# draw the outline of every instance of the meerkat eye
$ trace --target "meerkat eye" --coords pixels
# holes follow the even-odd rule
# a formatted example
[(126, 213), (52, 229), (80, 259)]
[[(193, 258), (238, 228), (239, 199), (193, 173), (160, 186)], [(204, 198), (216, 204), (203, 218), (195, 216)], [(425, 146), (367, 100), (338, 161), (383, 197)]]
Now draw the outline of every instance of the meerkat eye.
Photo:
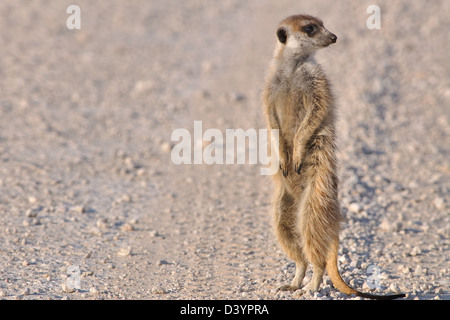
[(308, 36), (312, 36), (314, 31), (315, 30), (314, 25), (308, 25), (304, 27), (303, 30)]

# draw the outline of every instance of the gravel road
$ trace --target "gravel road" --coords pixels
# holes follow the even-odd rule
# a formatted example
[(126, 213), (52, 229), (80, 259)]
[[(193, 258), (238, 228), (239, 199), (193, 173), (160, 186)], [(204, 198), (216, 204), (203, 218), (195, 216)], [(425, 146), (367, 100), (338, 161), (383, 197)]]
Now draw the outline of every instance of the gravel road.
[[(0, 232), (0, 298), (11, 299), (360, 299), (337, 293), (326, 275), (319, 293), (277, 292), (278, 287), (292, 280), (295, 268), (276, 243), (271, 224), (271, 179), (260, 174), (261, 164), (174, 164), (171, 160), (172, 132), (183, 127), (193, 134), (195, 121), (202, 121), (203, 131), (214, 127), (225, 134), (226, 129), (265, 129), (260, 95), (275, 42), (275, 28), (280, 20), (291, 14), (306, 13), (320, 17), (327, 28), (338, 36), (337, 43), (316, 55), (330, 79), (337, 99), (340, 191), (340, 203), (346, 219), (341, 235), (339, 266), (345, 280), (357, 289), (379, 293), (403, 291), (410, 300), (450, 299), (449, 263), (450, 203), (450, 41), (450, 1), (376, 1), (381, 10), (381, 29), (367, 29), (367, 8), (373, 1), (286, 0), (224, 1), (95, 1), (30, 1), (20, 0), (0, 3)], [(66, 8), (76, 3), (81, 10), (81, 30), (68, 30)]]

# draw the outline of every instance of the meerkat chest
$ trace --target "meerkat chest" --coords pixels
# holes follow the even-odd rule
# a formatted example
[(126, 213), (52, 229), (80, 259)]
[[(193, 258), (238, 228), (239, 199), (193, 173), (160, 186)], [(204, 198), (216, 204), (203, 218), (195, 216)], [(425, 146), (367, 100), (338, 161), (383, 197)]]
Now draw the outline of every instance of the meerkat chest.
[(288, 76), (281, 77), (278, 89), (275, 93), (275, 98), (277, 114), (285, 138), (289, 139), (295, 135), (308, 110), (312, 106), (308, 103), (315, 94), (318, 89), (316, 88), (315, 83), (321, 80), (323, 77), (320, 67), (318, 65), (308, 61), (300, 66)]
[(280, 122), (280, 127), (282, 128), (282, 132), (283, 138), (288, 140), (292, 140), (296, 133), (304, 117), (306, 112), (304, 102), (304, 94), (300, 88), (287, 87), (284, 92), (280, 92), (276, 100), (276, 110), (277, 116)]

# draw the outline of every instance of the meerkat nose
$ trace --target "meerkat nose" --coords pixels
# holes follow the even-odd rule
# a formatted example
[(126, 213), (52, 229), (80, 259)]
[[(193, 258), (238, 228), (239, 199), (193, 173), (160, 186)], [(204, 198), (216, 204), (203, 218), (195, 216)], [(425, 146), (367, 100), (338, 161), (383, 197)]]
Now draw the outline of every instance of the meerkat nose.
[(330, 36), (332, 43), (335, 43), (337, 40), (337, 36), (335, 34), (331, 34)]

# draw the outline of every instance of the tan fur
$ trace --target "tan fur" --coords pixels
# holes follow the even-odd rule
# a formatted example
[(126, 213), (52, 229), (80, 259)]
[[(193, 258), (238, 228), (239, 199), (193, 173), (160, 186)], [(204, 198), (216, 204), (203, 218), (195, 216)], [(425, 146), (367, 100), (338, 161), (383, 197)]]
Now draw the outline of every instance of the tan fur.
[(345, 293), (372, 298), (396, 298), (400, 296), (375, 296), (359, 292), (351, 288), (342, 280), (337, 267), (340, 225), (342, 218), (338, 201), (338, 180), (336, 172), (334, 111), (333, 98), (328, 80), (321, 68), (312, 58), (312, 53), (335, 42), (337, 37), (325, 28), (321, 20), (307, 15), (296, 15), (284, 19), (279, 25), (277, 31), (278, 40), (266, 81), (263, 97), (266, 118), (269, 129), (279, 129), (279, 150), (280, 170), (274, 175), (275, 191), (273, 202), (275, 232), (278, 240), (288, 257), (296, 262), (296, 274), (290, 285), (283, 286), (279, 289), (293, 291), (301, 288), (308, 262), (312, 264), (314, 273), (310, 285), (310, 290), (317, 291), (321, 283), (325, 267), (336, 288)]

